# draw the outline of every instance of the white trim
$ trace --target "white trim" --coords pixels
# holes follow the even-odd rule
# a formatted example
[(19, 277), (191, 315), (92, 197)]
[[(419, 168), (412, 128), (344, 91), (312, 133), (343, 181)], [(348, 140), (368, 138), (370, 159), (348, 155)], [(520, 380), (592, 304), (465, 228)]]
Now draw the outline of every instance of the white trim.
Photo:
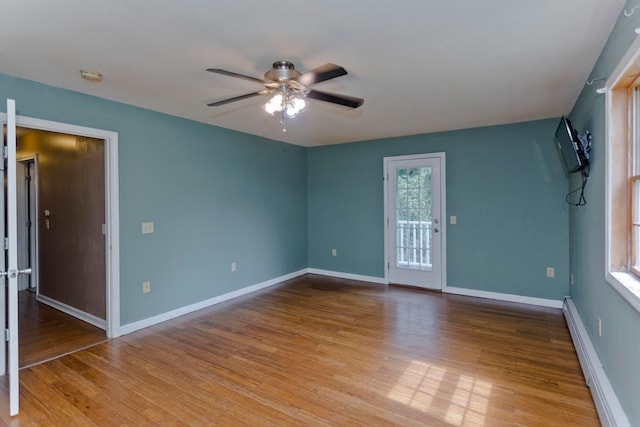
[(388, 220), (389, 222), (388, 203), (387, 204), (388, 196), (388, 161), (383, 157), (383, 216), (383, 236), (384, 250), (383, 248), (384, 260), (383, 258), (384, 263), (383, 267), (384, 271), (384, 275), (383, 279), (385, 284), (389, 284), (389, 249), (388, 251), (389, 243), (389, 233), (388, 231), (389, 227)]
[(340, 278), (352, 280), (369, 282), (377, 284), (387, 285), (388, 283), (387, 278), (382, 278), (370, 276), (359, 275), (355, 274), (332, 271), (313, 268), (308, 268), (307, 271), (308, 274), (314, 274), (337, 278)]
[(393, 161), (400, 161), (424, 159), (436, 158), (440, 160), (440, 217), (441, 249), (440, 288), (434, 289), (444, 291), (446, 287), (447, 279), (447, 258), (446, 231), (447, 227), (446, 194), (446, 152), (435, 152), (433, 153), (424, 153), (408, 155), (383, 157), (383, 180), (384, 214), (383, 222), (384, 226), (384, 283), (389, 284), (389, 271), (390, 255), (388, 250), (389, 244), (389, 232), (390, 228), (388, 222), (389, 215), (388, 198), (388, 182), (389, 164)]
[(608, 283), (619, 292), (619, 293), (634, 309), (640, 313), (640, 282), (636, 276), (631, 273), (623, 272), (607, 272), (606, 278)]
[[(105, 244), (106, 248), (106, 333), (109, 338), (117, 338), (120, 334), (120, 253), (119, 230), (119, 194), (118, 161), (118, 133), (111, 131), (21, 116), (16, 116), (16, 125), (22, 127), (89, 137), (105, 140), (105, 181), (106, 187), (105, 191), (107, 235)], [(6, 122), (6, 113), (0, 113), (0, 121)]]
[[(562, 309), (563, 305), (562, 300), (555, 300), (509, 294), (499, 293), (464, 288), (452, 287), (448, 286), (443, 288), (442, 293), (454, 294), (475, 297), (533, 305), (553, 308)], [(316, 274), (331, 277), (362, 281), (385, 285), (389, 284), (387, 278), (382, 278), (370, 276), (366, 276), (313, 268), (309, 268), (305, 271), (309, 274)]]
[(49, 297), (39, 294), (37, 298), (38, 301), (56, 309), (79, 319), (83, 321), (99, 328), (105, 330), (106, 326), (106, 321), (98, 317), (61, 302)]
[(564, 306), (562, 300), (555, 300), (509, 294), (492, 292), (472, 289), (453, 287), (449, 286), (444, 288), (442, 292), (452, 294), (469, 296), (496, 300), (513, 302), (560, 309)]
[(618, 63), (615, 69), (611, 72), (609, 77), (606, 82), (604, 87), (607, 93), (611, 91), (618, 83), (628, 70), (630, 65), (640, 59), (640, 36), (636, 36), (634, 42), (632, 43), (623, 57)]
[(613, 116), (612, 111), (614, 107), (612, 91), (620, 81), (624, 77), (629, 73), (631, 67), (640, 62), (640, 36), (637, 36), (623, 57), (618, 63), (605, 84), (605, 201), (605, 279), (634, 309), (640, 313), (640, 280), (632, 274), (625, 272), (612, 272), (611, 257), (611, 241), (612, 215), (611, 210), (613, 193), (611, 175), (614, 167), (612, 163), (612, 151), (611, 136), (613, 132)]
[(613, 389), (600, 360), (572, 300), (567, 297), (564, 304), (563, 311), (585, 378), (587, 384), (590, 388), (601, 423), (606, 427), (612, 426), (623, 427), (630, 426), (629, 421)]
[(125, 335), (147, 327), (149, 327), (180, 316), (224, 302), (280, 283), (284, 281), (289, 280), (307, 273), (307, 269), (304, 269), (291, 273), (231, 292), (176, 309), (148, 318), (121, 326), (119, 329), (120, 335)]
[(441, 190), (440, 188), (441, 202), (441, 218), (440, 222), (441, 234), (441, 291), (444, 291), (447, 287), (447, 226), (449, 222), (447, 214), (446, 193), (446, 153), (442, 152), (443, 153), (434, 153), (440, 156), (441, 160), (440, 165), (440, 171), (441, 175), (440, 180)]

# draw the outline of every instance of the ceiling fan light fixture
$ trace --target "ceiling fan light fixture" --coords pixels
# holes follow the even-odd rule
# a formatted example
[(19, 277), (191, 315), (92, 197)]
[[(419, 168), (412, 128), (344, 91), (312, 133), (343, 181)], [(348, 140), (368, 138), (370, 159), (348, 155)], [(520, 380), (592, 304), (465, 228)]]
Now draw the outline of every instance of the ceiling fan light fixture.
[(306, 100), (299, 96), (294, 94), (295, 95), (278, 93), (272, 97), (263, 107), (266, 112), (272, 115), (276, 113), (284, 113), (287, 118), (295, 118), (307, 108), (308, 104)]
[(285, 108), (285, 112), (288, 118), (293, 118), (295, 117), (305, 110), (308, 104), (304, 99), (297, 97), (293, 97), (288, 100)]
[(272, 68), (264, 74), (264, 79), (257, 78), (218, 68), (208, 68), (207, 71), (214, 73), (263, 84), (265, 89), (219, 101), (208, 103), (210, 107), (225, 105), (229, 103), (271, 93), (275, 93), (271, 98), (262, 108), (269, 114), (273, 116), (278, 113), (283, 132), (286, 132), (286, 119), (292, 119), (301, 114), (308, 107), (307, 97), (315, 100), (333, 103), (351, 108), (357, 108), (363, 105), (363, 99), (349, 96), (318, 91), (307, 87), (310, 85), (346, 75), (347, 71), (343, 67), (330, 63), (320, 66), (302, 73), (295, 70), (294, 64), (288, 61), (278, 61), (273, 63)]

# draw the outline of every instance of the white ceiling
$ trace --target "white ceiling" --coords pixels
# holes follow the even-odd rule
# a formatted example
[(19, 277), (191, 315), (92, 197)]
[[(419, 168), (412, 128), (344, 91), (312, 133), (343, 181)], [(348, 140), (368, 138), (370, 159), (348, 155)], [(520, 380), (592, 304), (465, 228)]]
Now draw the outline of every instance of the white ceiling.
[[(570, 111), (624, 5), (624, 0), (404, 0), (83, 0), (0, 0), (0, 72), (243, 132), (304, 146), (313, 146), (517, 122), (560, 116)], [(269, 97), (262, 96), (218, 107), (206, 107), (206, 103), (260, 90), (260, 84), (206, 72), (205, 68), (220, 68), (261, 78), (275, 60), (290, 60), (300, 72), (331, 62), (345, 67), (350, 74), (312, 86), (316, 89), (365, 98), (363, 107), (352, 109), (312, 100), (309, 109), (287, 125), (288, 132), (283, 133), (277, 118), (269, 116), (260, 107)], [(105, 76), (99, 85), (80, 79), (79, 69), (99, 70)]]

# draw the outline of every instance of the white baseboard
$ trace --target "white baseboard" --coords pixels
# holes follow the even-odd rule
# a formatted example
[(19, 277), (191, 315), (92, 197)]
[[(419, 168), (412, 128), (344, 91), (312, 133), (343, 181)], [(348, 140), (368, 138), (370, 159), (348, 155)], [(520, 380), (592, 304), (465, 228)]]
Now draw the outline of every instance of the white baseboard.
[(571, 298), (566, 298), (564, 304), (563, 311), (580, 363), (586, 382), (590, 389), (602, 425), (606, 427), (625, 427), (631, 425), (614, 391), (583, 323)]
[(453, 287), (446, 286), (441, 292), (445, 293), (468, 296), (513, 302), (560, 309), (564, 306), (562, 301), (517, 295), (492, 292), (472, 289)]
[(121, 326), (119, 330), (119, 336), (128, 334), (141, 329), (172, 319), (213, 305), (254, 292), (274, 285), (293, 278), (306, 274), (308, 270), (304, 269), (291, 273), (253, 285), (234, 291), (209, 299), (186, 306), (155, 316)]
[[(547, 307), (562, 309), (563, 305), (562, 301), (508, 294), (499, 293), (454, 287), (445, 287), (441, 292), (446, 293), (477, 297), (505, 301), (528, 304)], [(369, 282), (377, 284), (388, 285), (388, 281), (384, 278), (360, 275), (313, 268), (308, 268), (307, 273), (339, 278)]]
[(46, 296), (38, 293), (37, 300), (40, 302), (50, 306), (56, 309), (72, 316), (88, 323), (101, 329), (106, 330), (106, 322), (105, 320), (68, 305)]
[(309, 268), (306, 270), (308, 274), (314, 274), (326, 276), (331, 277), (347, 279), (351, 280), (362, 281), (385, 285), (388, 284), (384, 278), (346, 273), (327, 270), (313, 268)]

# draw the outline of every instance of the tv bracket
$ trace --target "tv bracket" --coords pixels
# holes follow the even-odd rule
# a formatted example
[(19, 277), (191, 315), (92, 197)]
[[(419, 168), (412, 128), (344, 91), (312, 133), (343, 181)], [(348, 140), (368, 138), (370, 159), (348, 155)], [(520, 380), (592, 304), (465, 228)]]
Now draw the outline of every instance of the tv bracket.
[[(580, 144), (582, 149), (582, 153), (583, 153), (588, 165), (590, 156), (589, 153), (591, 149), (592, 145), (592, 135), (589, 131), (585, 131), (582, 135), (577, 135)], [(582, 173), (585, 178), (588, 177), (588, 170), (582, 169)]]
[(590, 132), (589, 131), (585, 131), (582, 135), (578, 135), (578, 139), (586, 159), (589, 159), (589, 153), (591, 149), (592, 143), (592, 136)]

